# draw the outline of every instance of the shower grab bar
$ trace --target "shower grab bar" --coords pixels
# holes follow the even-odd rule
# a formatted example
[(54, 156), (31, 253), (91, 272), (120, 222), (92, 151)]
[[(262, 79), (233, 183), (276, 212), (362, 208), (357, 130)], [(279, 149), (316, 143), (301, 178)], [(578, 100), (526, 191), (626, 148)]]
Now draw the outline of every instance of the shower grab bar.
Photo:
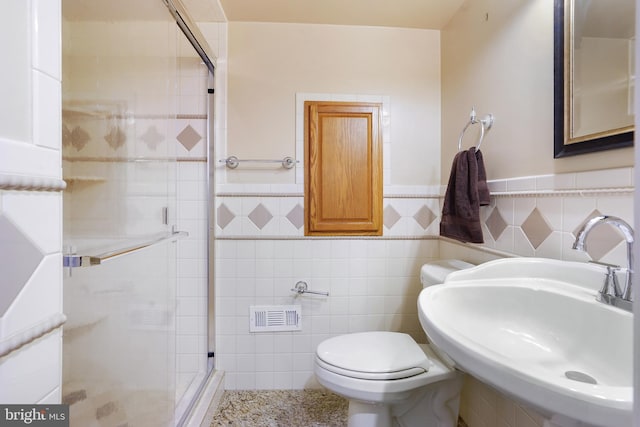
[(177, 231), (166, 235), (123, 247), (96, 255), (85, 255), (69, 254), (63, 256), (63, 267), (75, 268), (76, 267), (89, 267), (102, 264), (104, 262), (120, 256), (129, 254), (145, 248), (169, 241), (173, 241), (190, 235), (185, 231)]
[(63, 313), (55, 313), (32, 326), (5, 339), (0, 341), (0, 358), (1, 358), (19, 349), (37, 339), (60, 327), (66, 322), (67, 318)]
[(231, 156), (227, 158), (219, 160), (219, 163), (225, 163), (228, 168), (233, 169), (237, 168), (240, 162), (246, 162), (269, 163), (281, 163), (283, 168), (290, 169), (294, 167), (300, 161), (288, 156), (281, 159), (240, 159), (235, 156)]

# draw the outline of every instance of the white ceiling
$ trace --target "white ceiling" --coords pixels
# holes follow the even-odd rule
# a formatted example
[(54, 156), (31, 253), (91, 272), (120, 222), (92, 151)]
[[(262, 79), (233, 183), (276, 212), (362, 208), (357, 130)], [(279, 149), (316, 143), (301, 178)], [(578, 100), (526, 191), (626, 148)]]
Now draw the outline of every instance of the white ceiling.
[[(182, 2), (195, 22), (222, 22), (227, 21), (299, 23), (400, 27), (430, 29), (442, 29), (466, 0), (172, 0)], [(102, 21), (140, 20), (147, 21), (171, 19), (162, 0), (110, 0), (106, 1), (84, 0), (63, 0), (62, 7), (65, 19), (73, 21), (89, 20)], [(578, 33), (594, 37), (630, 37), (635, 33), (634, 12), (635, 1), (631, 0), (608, 0), (604, 1), (576, 0), (576, 14), (583, 19), (577, 19)]]
[[(228, 21), (302, 23), (401, 27), (431, 29), (440, 29), (445, 26), (465, 0), (219, 0)], [(201, 20), (194, 14), (195, 20)]]
[[(101, 1), (91, 0), (62, 0), (62, 12), (65, 19), (71, 21), (152, 21), (173, 20), (163, 0), (105, 0)], [(226, 21), (224, 13), (221, 9), (218, 0), (171, 0), (175, 3), (183, 3), (194, 21), (209, 22), (222, 22)]]
[[(228, 21), (330, 24), (399, 27), (431, 29), (441, 29), (451, 18), (465, 0), (178, 0), (183, 3), (194, 21), (199, 22), (221, 22)], [(70, 21), (127, 21), (131, 20), (150, 21), (171, 19), (162, 0), (110, 0), (106, 1), (84, 0), (63, 0), (62, 6), (64, 18)]]

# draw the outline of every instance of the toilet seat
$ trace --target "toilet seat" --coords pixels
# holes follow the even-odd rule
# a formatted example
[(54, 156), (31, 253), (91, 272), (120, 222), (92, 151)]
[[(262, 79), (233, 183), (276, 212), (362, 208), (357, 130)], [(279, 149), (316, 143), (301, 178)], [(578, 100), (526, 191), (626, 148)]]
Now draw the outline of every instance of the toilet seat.
[(403, 333), (376, 331), (350, 334), (335, 337), (324, 341), (318, 345), (316, 356), (317, 365), (331, 372), (353, 378), (368, 380), (397, 380), (407, 378), (426, 373), (433, 364), (423, 350), (409, 335)]

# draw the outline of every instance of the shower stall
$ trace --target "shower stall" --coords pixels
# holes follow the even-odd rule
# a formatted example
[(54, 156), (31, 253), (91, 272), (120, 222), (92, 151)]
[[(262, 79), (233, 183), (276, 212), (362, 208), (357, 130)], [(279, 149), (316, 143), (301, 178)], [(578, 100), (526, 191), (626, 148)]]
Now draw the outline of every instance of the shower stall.
[(64, 311), (68, 319), (64, 329), (63, 354), (63, 402), (70, 405), (71, 426), (181, 426), (214, 368), (212, 340), (212, 286), (209, 267), (213, 255), (209, 248), (209, 151), (211, 143), (214, 61), (181, 4), (168, 0), (109, 1), (63, 0), (63, 55), (62, 104), (63, 174), (68, 186), (64, 194)]

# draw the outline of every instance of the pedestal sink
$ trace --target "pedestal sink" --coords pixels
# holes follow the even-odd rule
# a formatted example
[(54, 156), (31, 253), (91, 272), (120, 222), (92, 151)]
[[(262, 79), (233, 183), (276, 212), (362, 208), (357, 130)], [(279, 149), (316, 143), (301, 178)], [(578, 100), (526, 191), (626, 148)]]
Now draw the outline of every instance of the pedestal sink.
[(540, 412), (554, 424), (561, 426), (579, 426), (626, 427), (632, 424), (633, 366), (632, 313), (595, 300), (605, 276), (602, 267), (590, 264), (537, 258), (508, 258), (489, 262), (473, 268), (449, 274), (444, 284), (425, 288), (419, 296), (418, 307), (420, 321), (431, 342), (460, 369)]

